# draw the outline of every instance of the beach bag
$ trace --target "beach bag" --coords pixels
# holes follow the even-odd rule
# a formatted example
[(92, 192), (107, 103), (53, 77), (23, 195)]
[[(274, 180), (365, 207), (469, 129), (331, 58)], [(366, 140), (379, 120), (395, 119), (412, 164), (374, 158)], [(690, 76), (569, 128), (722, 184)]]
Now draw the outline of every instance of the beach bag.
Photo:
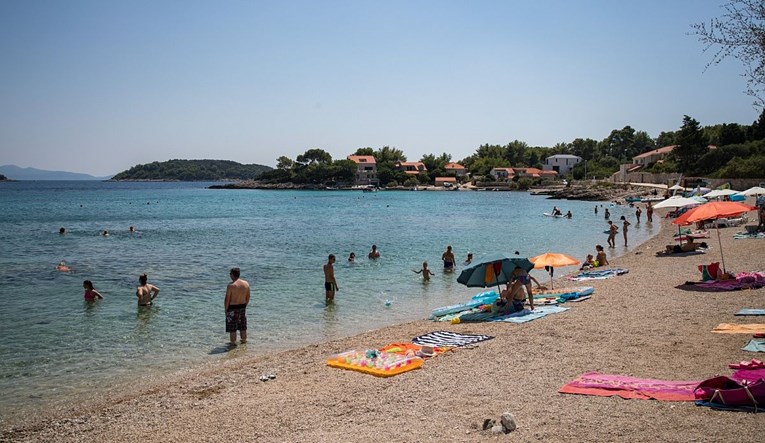
[(755, 382), (747, 384), (742, 384), (726, 376), (719, 376), (701, 382), (694, 390), (694, 394), (696, 399), (729, 406), (745, 406), (755, 408), (755, 412), (760, 408), (765, 408), (765, 380), (760, 379)]
[(716, 280), (719, 276), (720, 270), (720, 262), (715, 262), (708, 265), (698, 265), (698, 268), (702, 275), (702, 281)]

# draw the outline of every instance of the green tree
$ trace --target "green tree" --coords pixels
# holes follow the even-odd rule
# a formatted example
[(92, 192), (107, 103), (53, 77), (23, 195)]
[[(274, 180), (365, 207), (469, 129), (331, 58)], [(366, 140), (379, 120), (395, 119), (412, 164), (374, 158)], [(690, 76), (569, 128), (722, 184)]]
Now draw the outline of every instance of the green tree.
[(590, 139), (584, 139), (578, 138), (570, 143), (569, 150), (572, 155), (576, 155), (583, 158), (585, 160), (592, 160), (595, 154), (597, 146), (597, 141)]
[(362, 148), (358, 148), (354, 155), (361, 155), (374, 156), (375, 152), (373, 148), (369, 147), (366, 147)]
[(659, 136), (657, 137), (655, 145), (660, 148), (663, 147), (675, 145), (677, 144), (676, 139), (676, 133), (672, 131), (668, 132), (661, 132)]
[(685, 115), (683, 119), (683, 124), (677, 135), (677, 140), (678, 146), (672, 151), (677, 161), (681, 173), (691, 173), (694, 169), (698, 160), (706, 153), (707, 148), (699, 122), (689, 116)]
[(755, 105), (762, 107), (765, 103), (765, 3), (761, 0), (731, 0), (723, 6), (726, 12), (720, 17), (711, 19), (709, 23), (700, 23), (691, 25), (695, 34), (705, 46), (704, 51), (717, 47), (707, 67), (718, 64), (723, 60), (730, 57), (737, 59), (744, 64), (744, 76), (747, 80), (746, 94), (755, 98)]
[(330, 154), (322, 149), (315, 148), (307, 150), (304, 154), (296, 156), (296, 163), (307, 164), (314, 164), (319, 163), (328, 164), (332, 162), (332, 158)]
[(285, 156), (280, 156), (277, 160), (277, 164), (276, 168), (280, 170), (287, 171), (291, 169), (294, 165), (294, 161), (291, 159)]

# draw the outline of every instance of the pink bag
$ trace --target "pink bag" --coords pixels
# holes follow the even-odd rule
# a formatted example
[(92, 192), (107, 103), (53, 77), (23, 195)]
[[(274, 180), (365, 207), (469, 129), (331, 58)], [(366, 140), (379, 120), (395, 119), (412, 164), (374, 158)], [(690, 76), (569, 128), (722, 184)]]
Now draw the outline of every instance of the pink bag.
[(743, 406), (754, 407), (756, 412), (758, 408), (765, 408), (765, 380), (761, 379), (749, 384), (742, 384), (726, 376), (719, 376), (701, 382), (694, 390), (694, 394), (697, 399), (730, 406)]

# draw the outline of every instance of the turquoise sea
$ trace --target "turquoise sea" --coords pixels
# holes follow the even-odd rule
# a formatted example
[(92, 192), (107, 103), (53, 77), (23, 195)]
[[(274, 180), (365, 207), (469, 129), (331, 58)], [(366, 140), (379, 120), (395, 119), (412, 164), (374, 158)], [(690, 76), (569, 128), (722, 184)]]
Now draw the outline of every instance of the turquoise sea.
[[(121, 183), (81, 182), (0, 182), (0, 422), (35, 409), (94, 395), (109, 386), (129, 385), (166, 374), (245, 355), (286, 349), (346, 336), (379, 327), (427, 317), (431, 309), (463, 300), (481, 290), (463, 287), (456, 282), (458, 273), (443, 274), (440, 257), (447, 245), (452, 245), (460, 264), (470, 250), (477, 258), (486, 253), (517, 251), (527, 258), (548, 251), (566, 253), (581, 259), (599, 243), (606, 244), (603, 210), (594, 215), (595, 203), (553, 200), (517, 192), (410, 192), (209, 190), (209, 183)], [(250, 343), (227, 353), (223, 303), (229, 268), (237, 265), (252, 287), (252, 299), (248, 314)], [(325, 306), (322, 267), (329, 253), (337, 255), (336, 274), (340, 288), (334, 305)], [(626, 214), (631, 221), (631, 245), (639, 243), (658, 230), (658, 225), (636, 224), (632, 207), (610, 207), (613, 221)], [(161, 291), (153, 307), (137, 308), (135, 293), (138, 275), (144, 272)], [(90, 279), (106, 299), (93, 303), (83, 302), (82, 280)], [(426, 259), (436, 274), (427, 284), (414, 272)], [(544, 217), (556, 205), (575, 214), (572, 220)], [(365, 259), (372, 243), (383, 253), (378, 261)], [(62, 259), (72, 270), (68, 273), (58, 272), (55, 267)], [(360, 258), (354, 265), (346, 261), (351, 250)], [(621, 255), (628, 250), (620, 245), (608, 255)], [(59, 227), (65, 227), (69, 233), (59, 236)], [(535, 273), (538, 279), (548, 279), (545, 273)], [(138, 233), (127, 232), (134, 225)]]

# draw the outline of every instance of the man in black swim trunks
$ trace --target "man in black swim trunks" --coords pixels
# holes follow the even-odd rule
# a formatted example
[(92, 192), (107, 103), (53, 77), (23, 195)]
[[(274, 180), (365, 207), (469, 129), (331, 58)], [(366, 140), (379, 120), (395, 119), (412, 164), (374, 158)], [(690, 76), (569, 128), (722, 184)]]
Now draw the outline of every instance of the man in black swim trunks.
[(247, 339), (247, 329), (246, 308), (250, 298), (250, 287), (248, 282), (240, 278), (240, 268), (232, 268), (230, 271), (230, 277), (232, 281), (227, 287), (224, 304), (226, 315), (226, 332), (230, 332), (230, 345), (236, 345), (237, 329), (240, 333), (241, 343), (246, 343)]
[(335, 257), (332, 253), (328, 257), (328, 262), (323, 267), (325, 278), (326, 302), (333, 302), (335, 293), (339, 289), (334, 274), (334, 270), (333, 265), (335, 261)]

